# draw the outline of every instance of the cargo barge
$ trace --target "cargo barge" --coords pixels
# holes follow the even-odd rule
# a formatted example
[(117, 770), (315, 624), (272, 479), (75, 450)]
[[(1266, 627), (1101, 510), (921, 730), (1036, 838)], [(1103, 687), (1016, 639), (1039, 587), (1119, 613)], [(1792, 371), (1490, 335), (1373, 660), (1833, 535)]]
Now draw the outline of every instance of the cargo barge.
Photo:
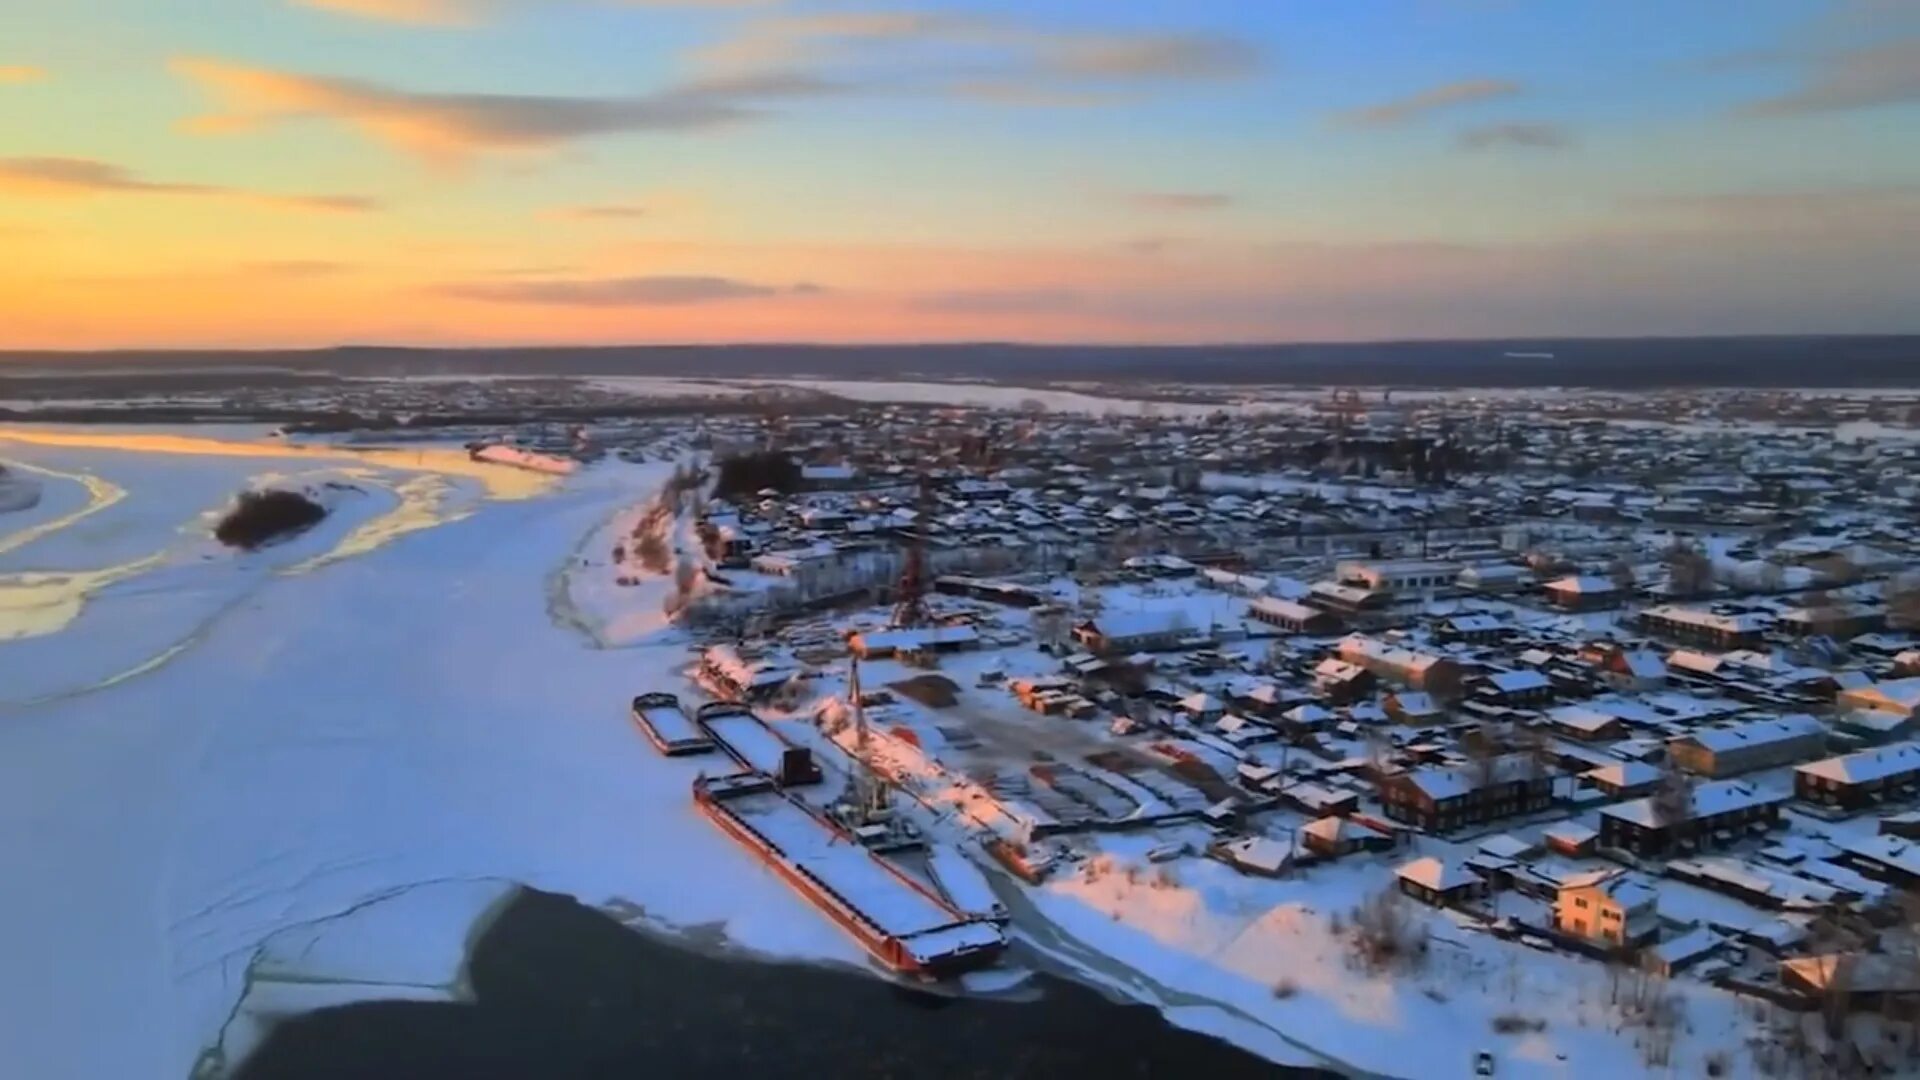
[(766, 775), (782, 787), (820, 783), (822, 773), (810, 750), (792, 744), (745, 705), (729, 702), (714, 702), (701, 707), (696, 714), (697, 724), (721, 749), (744, 769)]
[(714, 747), (713, 739), (687, 714), (676, 695), (669, 693), (647, 693), (634, 697), (630, 712), (635, 723), (659, 752), (670, 757), (710, 752)]
[(877, 960), (897, 973), (936, 977), (951, 976), (993, 964), (1008, 946), (1004, 931), (996, 921), (969, 916), (861, 845), (852, 835), (778, 787), (769, 776), (752, 773), (695, 780), (692, 795), (703, 812), (857, 940)]

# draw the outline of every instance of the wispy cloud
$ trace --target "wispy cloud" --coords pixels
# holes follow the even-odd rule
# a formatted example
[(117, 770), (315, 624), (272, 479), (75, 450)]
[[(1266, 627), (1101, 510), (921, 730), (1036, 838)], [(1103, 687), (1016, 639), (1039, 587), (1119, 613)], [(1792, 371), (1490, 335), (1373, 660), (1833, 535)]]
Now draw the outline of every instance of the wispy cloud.
[(663, 275), (609, 278), (581, 278), (520, 281), (461, 283), (441, 287), (441, 294), (463, 299), (502, 303), (607, 308), (625, 307), (670, 306), (815, 294), (825, 291), (822, 287), (811, 283), (777, 286), (724, 277)]
[(23, 64), (0, 64), (0, 85), (33, 83), (44, 80), (47, 76), (46, 70), (38, 66)]
[(243, 131), (263, 125), (320, 119), (346, 123), (381, 141), (435, 160), (452, 161), (478, 151), (545, 149), (569, 140), (629, 132), (700, 130), (739, 122), (761, 115), (757, 102), (832, 92), (831, 84), (804, 74), (772, 71), (697, 80), (650, 94), (625, 97), (551, 96), (460, 92), (448, 93), (416, 92), (371, 81), (262, 69), (196, 57), (174, 60), (172, 68), (214, 94), (226, 110), (193, 120), (190, 129), (205, 133)]
[(1259, 71), (1265, 60), (1256, 45), (1229, 36), (1177, 33), (1116, 34), (1043, 29), (1002, 17), (954, 13), (884, 11), (777, 16), (747, 21), (734, 36), (700, 52), (696, 59), (713, 69), (734, 72), (771, 68), (827, 70), (870, 91), (936, 92), (987, 103), (1028, 106), (1080, 106), (1113, 101), (1150, 86), (1239, 79)]
[(1522, 85), (1511, 80), (1484, 78), (1457, 81), (1436, 86), (1409, 96), (1337, 114), (1333, 120), (1339, 126), (1355, 128), (1378, 128), (1399, 126), (1452, 107), (1512, 97), (1522, 92)]
[(222, 198), (287, 209), (321, 212), (350, 213), (368, 212), (379, 208), (378, 201), (367, 196), (336, 194), (283, 194), (217, 185), (150, 180), (116, 164), (90, 159), (55, 157), (0, 158), (0, 189), (22, 194), (49, 196), (76, 196), (110, 194), (153, 195)]
[(1760, 117), (1784, 116), (1841, 111), (1920, 102), (1920, 37), (1821, 54), (1805, 59), (1805, 72), (1800, 85), (1787, 93), (1754, 102), (1739, 110), (1742, 115)]
[(1456, 140), (1458, 146), (1464, 150), (1479, 151), (1501, 148), (1517, 148), (1541, 150), (1564, 149), (1572, 144), (1571, 136), (1565, 129), (1557, 125), (1541, 123), (1502, 123), (1469, 128), (1460, 132)]
[(1123, 197), (1125, 202), (1138, 208), (1163, 211), (1201, 211), (1227, 208), (1237, 201), (1232, 194), (1220, 192), (1178, 191), (1144, 191), (1127, 193)]
[(1250, 75), (1261, 69), (1261, 52), (1250, 43), (1233, 38), (1202, 35), (1164, 34), (1158, 35), (1066, 37), (1047, 43), (1042, 50), (1042, 70), (1061, 75), (1107, 80), (1199, 80), (1234, 79)]

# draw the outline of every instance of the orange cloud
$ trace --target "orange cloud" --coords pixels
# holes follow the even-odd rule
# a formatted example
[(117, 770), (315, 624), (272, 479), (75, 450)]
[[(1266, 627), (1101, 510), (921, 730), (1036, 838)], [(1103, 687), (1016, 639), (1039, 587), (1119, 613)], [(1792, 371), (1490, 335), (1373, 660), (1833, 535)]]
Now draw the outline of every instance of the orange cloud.
[(379, 140), (436, 161), (451, 162), (478, 151), (541, 150), (574, 139), (630, 132), (698, 130), (742, 121), (760, 115), (751, 101), (830, 92), (830, 85), (803, 75), (776, 73), (695, 81), (651, 94), (626, 97), (596, 97), (417, 92), (368, 81), (253, 68), (205, 58), (182, 58), (172, 61), (172, 70), (209, 90), (227, 110), (191, 120), (189, 130), (204, 134), (228, 134), (269, 124), (317, 120), (344, 122)]
[(41, 67), (23, 64), (0, 65), (0, 84), (22, 84), (40, 81), (46, 78), (47, 72)]

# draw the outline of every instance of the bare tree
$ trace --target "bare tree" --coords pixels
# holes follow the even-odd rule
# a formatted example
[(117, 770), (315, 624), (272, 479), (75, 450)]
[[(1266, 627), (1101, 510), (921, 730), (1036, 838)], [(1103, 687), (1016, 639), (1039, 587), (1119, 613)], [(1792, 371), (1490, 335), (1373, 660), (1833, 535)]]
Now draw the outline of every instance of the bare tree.
[(1633, 565), (1624, 557), (1614, 559), (1609, 568), (1609, 577), (1616, 588), (1623, 592), (1629, 592), (1636, 586), (1636, 576)]
[(1693, 794), (1694, 782), (1691, 775), (1670, 761), (1663, 767), (1650, 799), (1650, 807), (1657, 823), (1663, 827), (1685, 822), (1693, 816)]

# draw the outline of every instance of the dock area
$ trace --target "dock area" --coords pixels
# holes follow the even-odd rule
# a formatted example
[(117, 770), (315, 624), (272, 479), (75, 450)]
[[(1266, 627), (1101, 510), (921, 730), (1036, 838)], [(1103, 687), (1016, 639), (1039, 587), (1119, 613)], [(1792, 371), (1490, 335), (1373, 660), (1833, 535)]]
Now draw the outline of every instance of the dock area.
[(956, 974), (993, 963), (1008, 945), (1003, 929), (995, 920), (968, 915), (859, 844), (852, 835), (778, 787), (765, 775), (739, 774), (695, 781), (695, 801), (720, 827), (766, 861), (779, 874), (862, 943), (869, 953), (896, 972), (937, 976)]

